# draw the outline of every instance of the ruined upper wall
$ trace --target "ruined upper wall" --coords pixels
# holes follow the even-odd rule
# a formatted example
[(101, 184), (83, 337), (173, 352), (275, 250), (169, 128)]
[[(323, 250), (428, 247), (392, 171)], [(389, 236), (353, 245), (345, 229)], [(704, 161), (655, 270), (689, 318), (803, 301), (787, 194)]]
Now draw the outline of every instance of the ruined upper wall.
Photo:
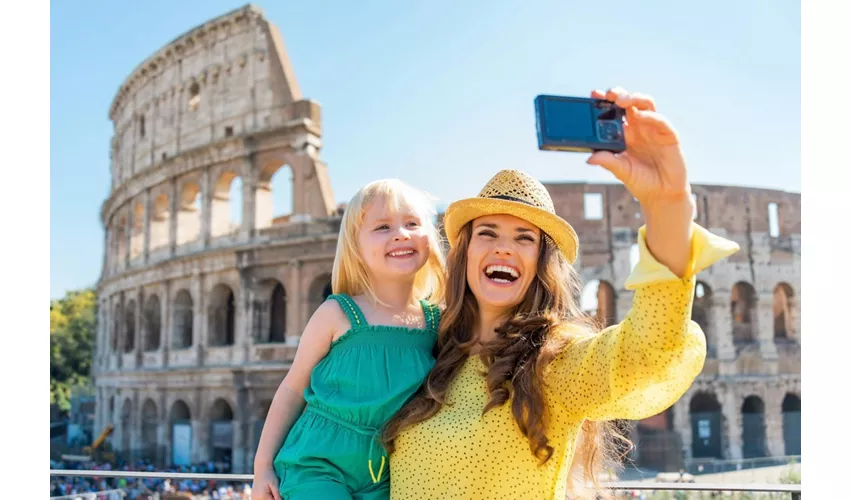
[[(728, 259), (729, 278), (746, 279), (767, 291), (777, 280), (799, 281), (800, 248), (800, 194), (775, 190), (730, 186), (700, 185), (694, 183), (692, 187), (697, 207), (695, 221), (711, 231), (738, 243), (742, 249)], [(629, 273), (629, 248), (636, 243), (637, 230), (646, 223), (640, 205), (621, 184), (561, 183), (544, 183), (552, 196), (556, 211), (574, 227), (579, 237), (581, 266), (587, 269), (588, 275), (609, 276), (611, 272), (619, 284)], [(586, 207), (585, 194), (594, 194), (602, 201)], [(771, 204), (776, 208), (771, 216)], [(771, 218), (776, 219), (771, 229)]]
[(110, 107), (109, 116), (115, 126), (111, 147), (113, 189), (135, 175), (177, 155), (231, 137), (273, 129), (285, 124), (292, 103), (302, 98), (277, 28), (265, 20), (259, 7), (248, 5), (195, 27), (163, 47), (137, 67), (121, 86)]
[[(692, 188), (697, 206), (696, 222), (705, 227), (726, 234), (731, 238), (738, 234), (770, 232), (770, 204), (777, 204), (778, 238), (800, 235), (800, 194), (775, 190), (730, 186), (699, 185), (693, 183)], [(628, 228), (635, 231), (645, 223), (639, 204), (621, 184), (561, 183), (544, 183), (552, 197), (557, 212), (571, 223), (583, 241), (592, 241), (603, 233), (618, 228)], [(585, 193), (601, 194), (601, 216), (597, 218), (585, 213)]]

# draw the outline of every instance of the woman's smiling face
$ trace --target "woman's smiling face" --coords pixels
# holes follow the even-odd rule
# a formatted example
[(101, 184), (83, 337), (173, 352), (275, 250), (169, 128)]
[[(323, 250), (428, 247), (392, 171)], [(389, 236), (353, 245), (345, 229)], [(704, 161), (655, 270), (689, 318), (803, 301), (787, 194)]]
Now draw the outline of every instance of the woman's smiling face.
[(525, 220), (509, 215), (489, 215), (477, 218), (472, 223), (472, 233), (467, 252), (467, 283), (476, 299), (480, 308), (507, 312), (522, 302), (530, 286), (536, 275), (540, 249), (541, 230)]

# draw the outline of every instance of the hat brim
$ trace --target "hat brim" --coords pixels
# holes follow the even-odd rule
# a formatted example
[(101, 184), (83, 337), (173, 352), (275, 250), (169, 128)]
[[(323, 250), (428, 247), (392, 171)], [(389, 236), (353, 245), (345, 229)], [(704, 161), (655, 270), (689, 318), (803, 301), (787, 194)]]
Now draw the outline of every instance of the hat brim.
[(443, 221), (449, 243), (454, 248), (459, 234), (466, 223), (482, 216), (502, 214), (514, 216), (524, 220), (536, 226), (550, 237), (572, 265), (576, 261), (578, 249), (578, 237), (570, 224), (560, 217), (545, 210), (520, 202), (500, 199), (476, 197), (457, 201), (451, 204), (446, 210)]

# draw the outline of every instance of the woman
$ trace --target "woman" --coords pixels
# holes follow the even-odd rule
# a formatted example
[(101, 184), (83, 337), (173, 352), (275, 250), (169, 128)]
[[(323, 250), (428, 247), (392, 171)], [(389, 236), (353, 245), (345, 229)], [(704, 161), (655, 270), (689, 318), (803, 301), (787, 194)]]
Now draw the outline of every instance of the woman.
[[(573, 267), (579, 244), (571, 225), (556, 215), (549, 195), (539, 182), (517, 170), (498, 173), (476, 198), (454, 202), (445, 213), (445, 226), (450, 245), (446, 307), (439, 330), (437, 361), (422, 390), (388, 423), (383, 436), (391, 453), (391, 495), (394, 500), (418, 498), (558, 498), (594, 498), (600, 488), (597, 479), (607, 457), (604, 423), (616, 419), (642, 419), (663, 411), (683, 395), (702, 368), (705, 356), (705, 336), (690, 316), (696, 274), (718, 260), (737, 251), (738, 245), (713, 235), (692, 222), (693, 202), (677, 134), (648, 97), (615, 89), (591, 94), (626, 108), (625, 153), (594, 152), (587, 162), (610, 170), (640, 203), (647, 224), (639, 231), (640, 260), (625, 285), (635, 291), (633, 307), (621, 323), (595, 333), (592, 321), (580, 312), (577, 302), (581, 284)], [(580, 490), (590, 483), (591, 491)]]

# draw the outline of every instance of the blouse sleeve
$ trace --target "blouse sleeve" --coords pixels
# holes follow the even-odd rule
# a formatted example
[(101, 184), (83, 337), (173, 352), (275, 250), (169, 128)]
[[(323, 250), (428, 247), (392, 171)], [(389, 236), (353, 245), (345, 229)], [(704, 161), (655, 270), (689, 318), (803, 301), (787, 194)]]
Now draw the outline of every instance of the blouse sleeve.
[(593, 335), (576, 334), (573, 341), (550, 364), (545, 375), (546, 394), (553, 409), (560, 412), (568, 412), (572, 417), (591, 420), (640, 419), (654, 415), (666, 409), (682, 396), (702, 369), (706, 353), (705, 337), (699, 326), (690, 319), (696, 275), (717, 261), (734, 253), (740, 248), (737, 244), (713, 234), (693, 223), (691, 256), (685, 276), (680, 278), (653, 257), (646, 246), (644, 226), (640, 229), (638, 237), (640, 260), (626, 281), (625, 288), (635, 291), (632, 307), (622, 322)]

